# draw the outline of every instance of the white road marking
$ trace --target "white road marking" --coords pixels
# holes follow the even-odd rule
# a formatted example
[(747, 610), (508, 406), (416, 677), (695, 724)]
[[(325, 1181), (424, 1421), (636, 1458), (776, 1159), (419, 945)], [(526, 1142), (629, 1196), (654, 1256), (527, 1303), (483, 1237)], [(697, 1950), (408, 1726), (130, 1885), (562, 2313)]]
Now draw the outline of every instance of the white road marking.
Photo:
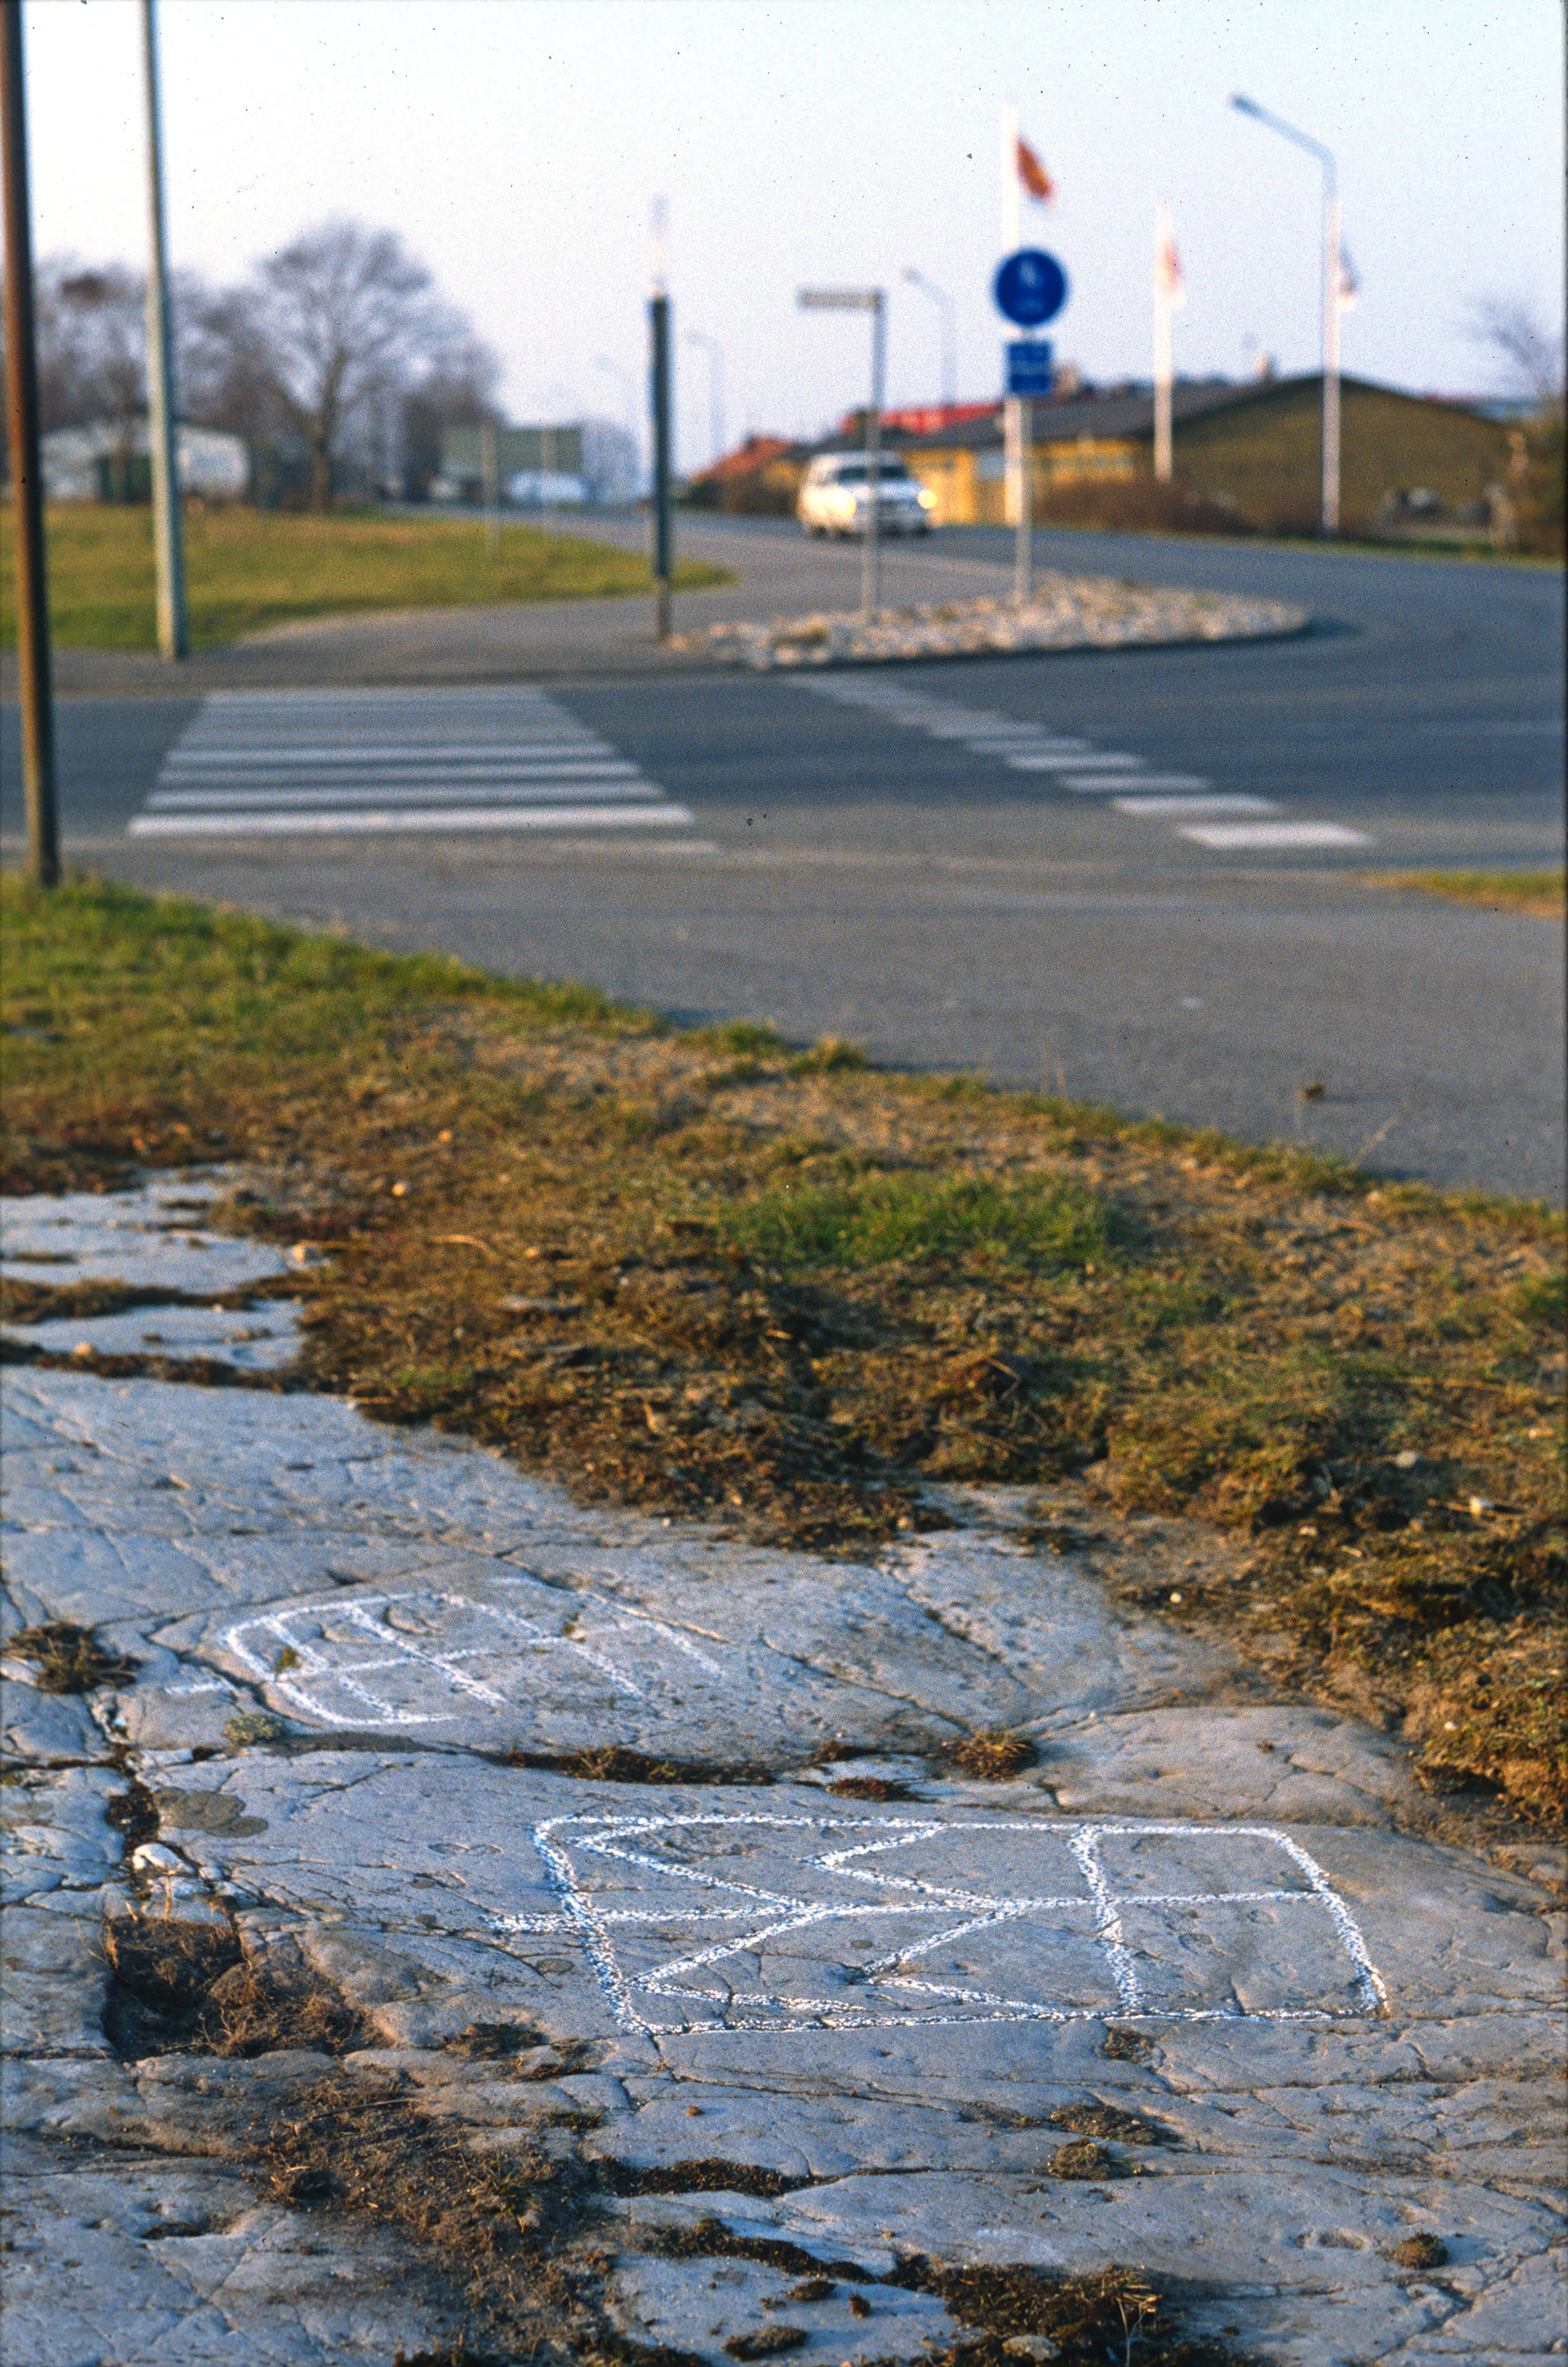
[[(153, 790), (145, 803), (148, 812), (193, 810), (214, 811), (243, 809), (273, 810), (279, 804), (277, 788), (241, 787), (198, 792), (183, 789)], [(373, 786), (289, 783), (290, 803), (296, 807), (352, 807), (368, 804), (385, 807), (389, 784), (383, 781)], [(430, 784), (401, 777), (393, 784), (400, 800), (413, 805), (472, 801), (473, 787), (460, 777), (455, 784)], [(579, 800), (599, 785), (569, 774), (512, 781), (506, 784), (530, 799), (556, 798)], [(658, 799), (663, 793), (652, 783), (637, 775), (614, 793), (639, 799)]]
[(1213, 793), (1204, 794), (1116, 798), (1113, 801), (1116, 810), (1128, 815), (1171, 819), (1197, 818), (1200, 816), (1232, 814), (1271, 815), (1280, 810), (1272, 800), (1243, 794)]
[(1142, 791), (1166, 790), (1205, 792), (1211, 787), (1207, 776), (1122, 770), (1090, 774), (1081, 773), (1075, 764), (1068, 767), (1057, 767), (1062, 785), (1075, 795), (1104, 795), (1125, 784)]
[[(722, 1811), (584, 1813), (548, 1818), (533, 1835), (564, 1909), (562, 1921), (581, 1933), (606, 2001), (622, 2030), (649, 2035), (1092, 2019), (1325, 2021), (1384, 2011), (1388, 1996), (1350, 1910), (1305, 1849), (1276, 1828), (1110, 1822), (1078, 1827), (931, 1813), (887, 1817)], [(496, 1932), (536, 1931), (538, 1917), (495, 1915)], [(1013, 1881), (1002, 1888), (987, 1879), (987, 1863), (1002, 1859)], [(853, 1950), (853, 1933), (883, 1942), (873, 1955)], [(1240, 1965), (1226, 1944), (1239, 1922)], [(1017, 1889), (1021, 1860), (1038, 1880)], [(678, 2019), (652, 2018), (675, 2004)]]
[(1264, 822), (1248, 823), (1183, 826), (1180, 834), (1215, 851), (1287, 849), (1296, 847), (1365, 847), (1375, 843), (1368, 834), (1332, 822)]
[(691, 825), (692, 813), (544, 693), (526, 685), (420, 690), (212, 694), (166, 755), (155, 787), (127, 830), (131, 838), (313, 835), (492, 831), (638, 832)]
[(284, 810), (244, 813), (141, 814), (127, 826), (130, 836), (210, 836), (460, 832), (491, 830), (555, 829), (608, 831), (637, 826), (688, 825), (694, 818), (687, 808), (672, 803), (625, 805), (447, 807), (419, 810), (394, 807), (367, 811)]
[(1376, 843), (1369, 834), (1335, 823), (1259, 820), (1183, 826), (1184, 816), (1274, 816), (1281, 810), (1274, 800), (1216, 789), (1208, 776), (1154, 769), (1150, 760), (1127, 752), (1095, 749), (1092, 744), (1005, 715), (872, 682), (794, 677), (797, 687), (846, 707), (856, 707), (1000, 761), (1016, 773), (1042, 775), (1073, 796), (1103, 798), (1126, 818), (1176, 823), (1183, 836), (1215, 852), (1322, 847), (1363, 847)]

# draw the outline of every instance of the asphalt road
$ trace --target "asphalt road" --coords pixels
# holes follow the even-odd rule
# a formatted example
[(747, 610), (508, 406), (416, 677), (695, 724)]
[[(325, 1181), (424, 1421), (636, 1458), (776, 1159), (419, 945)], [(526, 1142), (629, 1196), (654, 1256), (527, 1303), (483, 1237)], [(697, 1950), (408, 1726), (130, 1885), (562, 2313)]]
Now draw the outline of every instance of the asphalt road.
[[(1141, 538), (1041, 534), (1041, 564), (1294, 598), (1315, 617), (1303, 640), (1250, 646), (965, 661), (833, 676), (839, 687), (893, 693), (903, 715), (823, 697), (778, 677), (641, 674), (555, 683), (551, 698), (692, 817), (683, 828), (301, 838), (126, 839), (165, 754), (198, 710), (190, 698), (67, 699), (59, 711), (66, 842), (75, 858), (111, 875), (334, 926), (391, 946), (442, 946), (508, 973), (577, 977), (680, 1017), (760, 1016), (793, 1036), (849, 1036), (889, 1062), (973, 1071), (1132, 1111), (1337, 1150), (1389, 1173), (1562, 1198), (1562, 926), (1369, 886), (1369, 874), (1420, 868), (1539, 868), (1562, 861), (1562, 580), (1547, 570)], [(1183, 836), (1183, 821), (1013, 767), (992, 741), (1001, 718), (1142, 760), (1150, 775), (1269, 804), (1284, 823), (1357, 834), (1343, 844), (1219, 845)], [(1004, 561), (1008, 538), (965, 529), (932, 539), (942, 561)], [(20, 827), (14, 711), (5, 713), (0, 821), (10, 848)], [(740, 568), (780, 531), (762, 525), (728, 530)], [(922, 559), (916, 551), (893, 560), (913, 592)]]

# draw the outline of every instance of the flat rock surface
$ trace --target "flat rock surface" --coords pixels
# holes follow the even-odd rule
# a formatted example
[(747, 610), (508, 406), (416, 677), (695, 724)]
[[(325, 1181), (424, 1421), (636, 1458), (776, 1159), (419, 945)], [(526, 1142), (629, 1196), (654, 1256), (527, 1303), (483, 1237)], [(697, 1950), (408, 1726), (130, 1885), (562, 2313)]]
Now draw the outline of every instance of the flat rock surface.
[[(75, 1619), (138, 1666), (82, 1697), (43, 1693), (26, 1651), (6, 1661), (5, 2070), (14, 2228), (4, 2342), (7, 2362), (385, 2361), (453, 2344), (462, 2281), (392, 2224), (281, 2193), (245, 2132), (281, 2124), (327, 2076), (399, 2097), (483, 2159), (562, 2146), (592, 2184), (602, 2323), (719, 2365), (786, 2327), (791, 2354), (826, 2367), (945, 2350), (964, 2330), (900, 2264), (1026, 2266), (1058, 2275), (1139, 2266), (1171, 2295), (1186, 2329), (1288, 2367), (1561, 2358), (1561, 1919), (1539, 1885), (1435, 1839), (1397, 1742), (1341, 1714), (1239, 1693), (1226, 1648), (1110, 1598), (1088, 1573), (1023, 1542), (1017, 1495), (953, 1497), (960, 1525), (855, 1566), (743, 1547), (710, 1530), (580, 1508), (478, 1448), (369, 1421), (335, 1400), (16, 1366), (6, 1374), (8, 1627)], [(126, 2038), (119, 1950), (174, 1933), (336, 1995), (356, 2033), (341, 2063), (282, 2030), (256, 2056), (215, 2054), (195, 2033), (146, 2055)], [(64, 1251), (75, 1279), (153, 1272), (174, 1209), (149, 1194), (135, 1214), (100, 1201), (63, 1221), (28, 1203), (25, 1241)], [(999, 1727), (1027, 1735), (1035, 1758), (1006, 1782), (964, 1776), (953, 1744)]]

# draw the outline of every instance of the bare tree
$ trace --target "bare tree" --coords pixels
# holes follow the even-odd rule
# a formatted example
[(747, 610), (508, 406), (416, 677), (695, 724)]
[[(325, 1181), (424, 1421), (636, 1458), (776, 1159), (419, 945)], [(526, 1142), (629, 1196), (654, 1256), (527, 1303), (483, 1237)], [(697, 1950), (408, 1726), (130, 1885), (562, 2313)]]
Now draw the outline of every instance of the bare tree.
[(1550, 332), (1528, 302), (1490, 297), (1472, 306), (1469, 334), (1506, 365), (1517, 391), (1529, 397), (1543, 415), (1562, 408), (1564, 389), (1564, 340), (1562, 331)]
[(290, 419), (311, 448), (312, 506), (321, 511), (330, 506), (336, 468), (349, 436), (373, 436), (375, 406), (419, 359), (439, 327), (429, 299), (430, 275), (404, 248), (396, 233), (336, 218), (310, 230), (259, 266), (247, 334)]
[(402, 407), (403, 490), (412, 499), (426, 499), (431, 483), (441, 472), (443, 433), (448, 427), (501, 424), (497, 397), (503, 371), (498, 356), (475, 337), (466, 318), (455, 312), (445, 316), (425, 375), (405, 392)]

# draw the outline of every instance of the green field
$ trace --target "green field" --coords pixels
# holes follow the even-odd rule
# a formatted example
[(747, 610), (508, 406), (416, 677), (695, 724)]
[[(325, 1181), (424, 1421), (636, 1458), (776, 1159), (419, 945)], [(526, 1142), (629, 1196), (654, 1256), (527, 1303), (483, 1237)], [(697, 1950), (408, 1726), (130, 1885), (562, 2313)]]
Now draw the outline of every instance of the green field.
[[(564, 534), (506, 523), (494, 550), (481, 524), (445, 518), (287, 515), (234, 509), (189, 512), (185, 519), (188, 615), (193, 647), (212, 647), (269, 624), (321, 616), (365, 611), (624, 596), (651, 591), (650, 569), (644, 558)], [(71, 506), (49, 511), (47, 561), (52, 636), (60, 647), (141, 650), (155, 648), (154, 586), (151, 512), (144, 507)], [(0, 538), (0, 637), (8, 647), (16, 640), (14, 546), (8, 521)], [(694, 589), (729, 580), (722, 571), (688, 564), (676, 569), (676, 585)]]

